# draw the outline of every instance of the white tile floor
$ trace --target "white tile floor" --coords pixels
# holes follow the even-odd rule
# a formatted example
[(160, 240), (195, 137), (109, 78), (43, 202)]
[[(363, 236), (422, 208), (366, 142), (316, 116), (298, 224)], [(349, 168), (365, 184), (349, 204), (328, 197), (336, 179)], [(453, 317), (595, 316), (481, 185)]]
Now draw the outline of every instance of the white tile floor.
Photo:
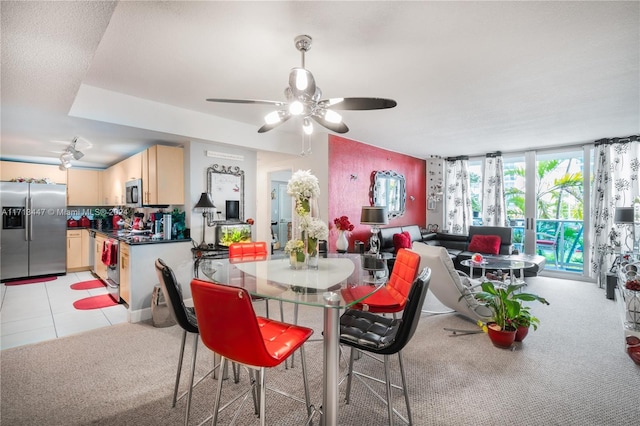
[(73, 302), (86, 297), (106, 294), (106, 288), (87, 290), (72, 290), (69, 285), (77, 282), (96, 279), (89, 271), (58, 276), (56, 280), (40, 283), (11, 286), (0, 285), (0, 350), (35, 343), (128, 321), (126, 305), (119, 305), (106, 308), (90, 310), (78, 310), (73, 307)]

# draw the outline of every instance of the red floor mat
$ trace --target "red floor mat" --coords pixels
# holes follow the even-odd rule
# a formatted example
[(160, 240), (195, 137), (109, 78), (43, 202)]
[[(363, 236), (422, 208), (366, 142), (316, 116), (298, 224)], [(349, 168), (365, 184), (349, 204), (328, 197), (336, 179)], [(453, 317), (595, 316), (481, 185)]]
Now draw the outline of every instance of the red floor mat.
[(88, 310), (95, 309), (104, 308), (112, 306), (116, 306), (118, 304), (108, 295), (99, 295), (81, 299), (73, 303), (74, 307), (79, 310)]
[(57, 279), (57, 276), (50, 276), (48, 277), (41, 277), (26, 279), (16, 280), (4, 282), (5, 286), (13, 286), (17, 285), (28, 284), (44, 282), (52, 281)]
[(79, 282), (75, 283), (70, 286), (71, 289), (78, 290), (87, 290), (92, 289), (101, 288), (105, 287), (105, 285), (101, 280), (95, 279), (96, 280), (91, 280)]

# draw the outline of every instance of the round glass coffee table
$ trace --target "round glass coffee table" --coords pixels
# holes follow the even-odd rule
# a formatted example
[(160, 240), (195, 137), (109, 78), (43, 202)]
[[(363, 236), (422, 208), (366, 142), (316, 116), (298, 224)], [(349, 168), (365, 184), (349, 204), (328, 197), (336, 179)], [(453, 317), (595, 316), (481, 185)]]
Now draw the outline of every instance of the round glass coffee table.
[[(473, 278), (473, 274), (474, 268), (482, 268), (482, 276), (486, 276), (486, 270), (509, 270), (509, 277), (511, 284), (525, 284), (524, 279), (524, 270), (536, 266), (533, 262), (515, 259), (510, 259), (502, 257), (498, 257), (484, 256), (482, 262), (476, 262), (470, 259), (467, 259), (460, 262), (462, 266), (470, 267), (469, 276)], [(514, 271), (519, 269), (520, 277), (516, 279)]]

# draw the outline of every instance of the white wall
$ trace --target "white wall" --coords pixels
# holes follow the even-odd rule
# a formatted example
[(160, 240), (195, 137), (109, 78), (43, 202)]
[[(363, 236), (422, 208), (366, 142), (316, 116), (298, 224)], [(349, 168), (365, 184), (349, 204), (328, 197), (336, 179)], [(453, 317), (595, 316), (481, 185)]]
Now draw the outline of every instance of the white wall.
[[(202, 213), (192, 211), (193, 207), (199, 199), (202, 192), (207, 192), (207, 168), (215, 164), (231, 167), (237, 166), (244, 171), (245, 177), (244, 193), (245, 191), (244, 219), (253, 218), (257, 221), (256, 216), (256, 161), (257, 156), (255, 151), (222, 144), (206, 143), (191, 141), (185, 148), (185, 208), (188, 226), (191, 230), (191, 238), (198, 243), (202, 240)], [(207, 157), (206, 151), (211, 151), (242, 156), (245, 158), (241, 161), (222, 158)], [(206, 243), (214, 243), (214, 227), (206, 227)], [(219, 200), (213, 199), (214, 203), (224, 203), (225, 200)], [(253, 232), (255, 240), (256, 231), (254, 226)]]
[(257, 152), (257, 165), (256, 198), (255, 203), (257, 207), (256, 216), (256, 234), (255, 239), (261, 241), (271, 241), (270, 216), (271, 201), (270, 196), (271, 173), (289, 169), (292, 173), (298, 170), (309, 170), (318, 178), (320, 186), (320, 196), (318, 203), (320, 218), (328, 224), (328, 142), (328, 136), (324, 133), (313, 135), (311, 143), (312, 152), (304, 155), (290, 155), (261, 151)]

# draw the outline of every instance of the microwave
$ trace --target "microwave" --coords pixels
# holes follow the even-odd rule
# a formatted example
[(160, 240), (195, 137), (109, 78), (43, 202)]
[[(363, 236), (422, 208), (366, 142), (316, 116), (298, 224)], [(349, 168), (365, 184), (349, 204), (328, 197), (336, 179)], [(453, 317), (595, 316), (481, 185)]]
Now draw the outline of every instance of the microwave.
[(143, 198), (142, 187), (142, 179), (136, 179), (134, 180), (130, 180), (125, 183), (126, 206), (134, 208), (137, 207), (142, 207), (143, 203), (142, 196)]

